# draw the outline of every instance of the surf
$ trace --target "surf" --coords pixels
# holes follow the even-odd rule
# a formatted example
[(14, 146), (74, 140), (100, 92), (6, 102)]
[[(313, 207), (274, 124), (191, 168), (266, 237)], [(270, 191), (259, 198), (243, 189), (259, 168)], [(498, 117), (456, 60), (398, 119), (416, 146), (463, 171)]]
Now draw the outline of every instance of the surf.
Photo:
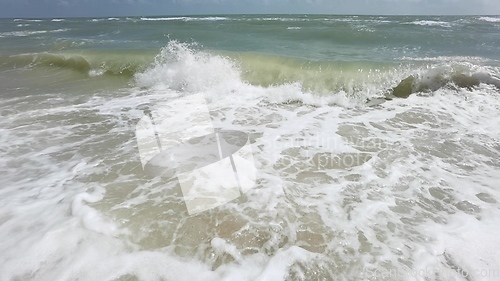
[(81, 73), (89, 76), (102, 75), (118, 75), (130, 77), (139, 72), (144, 70), (154, 60), (155, 52), (149, 51), (127, 51), (123, 50), (101, 51), (91, 51), (81, 50), (83, 51), (30, 53), (7, 56), (0, 56), (0, 67), (5, 68), (54, 68)]
[[(451, 61), (441, 58), (434, 60), (429, 59), (418, 61), (380, 63), (357, 61), (317, 61), (269, 54), (253, 53), (238, 53), (223, 51), (199, 51), (196, 45), (172, 41), (156, 56), (155, 61), (145, 71), (134, 74), (135, 83), (140, 87), (163, 88), (184, 92), (214, 92), (230, 95), (238, 88), (246, 88), (245, 92), (266, 93), (265, 95), (282, 95), (283, 103), (292, 101), (308, 103), (307, 99), (296, 98), (297, 94), (319, 100), (341, 95), (357, 101), (378, 98), (406, 98), (413, 94), (431, 94), (443, 88), (457, 91), (461, 89), (471, 90), (483, 84), (500, 88), (500, 68), (471, 63), (474, 59), (465, 57)], [(286, 95), (291, 98), (286, 101)]]

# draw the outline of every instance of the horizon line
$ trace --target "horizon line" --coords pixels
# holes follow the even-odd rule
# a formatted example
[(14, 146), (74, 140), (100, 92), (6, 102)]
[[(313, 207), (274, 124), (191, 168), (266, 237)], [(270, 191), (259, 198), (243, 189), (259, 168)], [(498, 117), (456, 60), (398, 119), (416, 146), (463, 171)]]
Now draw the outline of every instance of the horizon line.
[(192, 14), (184, 14), (142, 15), (127, 15), (91, 16), (81, 16), (71, 17), (59, 16), (44, 17), (46, 16), (38, 17), (0, 17), (0, 19), (69, 19), (76, 19), (80, 18), (84, 19), (89, 18), (122, 18), (124, 17), (129, 18), (152, 17), (182, 17), (205, 16), (233, 16), (256, 15), (282, 15), (305, 16), (309, 15), (320, 16), (395, 16), (404, 16), (427, 17), (458, 17), (465, 16), (469, 17), (478, 16), (494, 16), (492, 17), (500, 16), (500, 14), (362, 14), (340, 13), (336, 14), (312, 13), (222, 13), (212, 14), (194, 13)]

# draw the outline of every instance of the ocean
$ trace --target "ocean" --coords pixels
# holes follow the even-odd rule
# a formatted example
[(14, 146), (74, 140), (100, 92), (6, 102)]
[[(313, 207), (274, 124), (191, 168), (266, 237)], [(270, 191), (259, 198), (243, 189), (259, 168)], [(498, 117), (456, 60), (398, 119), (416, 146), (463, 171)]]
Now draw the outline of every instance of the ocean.
[(32, 19), (0, 19), (0, 280), (349, 280), (500, 280), (500, 63), (500, 16), (352, 16), (310, 15), (216, 15), (204, 16)]

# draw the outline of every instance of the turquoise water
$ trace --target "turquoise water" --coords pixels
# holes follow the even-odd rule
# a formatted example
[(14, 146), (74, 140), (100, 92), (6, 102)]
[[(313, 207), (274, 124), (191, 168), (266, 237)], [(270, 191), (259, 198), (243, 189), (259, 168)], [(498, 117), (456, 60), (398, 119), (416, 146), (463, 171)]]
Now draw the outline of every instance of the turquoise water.
[(38, 21), (18, 19), (5, 19), (1, 21), (2, 53), (9, 54), (24, 52), (58, 51), (63, 50), (116, 50), (157, 51), (170, 40), (199, 43), (203, 49), (236, 52), (250, 52), (272, 54), (306, 59), (316, 61), (370, 61), (379, 62), (399, 60), (403, 58), (416, 58), (440, 56), (478, 56), (493, 60), (498, 59), (498, 18), (488, 17), (365, 16), (289, 15), (253, 15), (249, 16), (176, 17), (138, 18), (100, 18), (66, 19), (59, 21), (44, 19)]
[[(0, 19), (0, 252), (0, 280), (496, 280), (500, 277), (499, 240), (496, 233), (500, 226), (500, 115), (500, 16), (442, 16), (221, 15), (215, 16), (49, 19)], [(253, 158), (254, 184), (234, 200), (193, 215), (180, 179), (171, 176), (151, 177), (145, 171), (145, 158), (138, 124), (151, 117), (151, 125), (160, 126), (154, 137), (176, 130), (179, 135), (199, 132), (183, 123), (204, 117), (215, 131), (244, 131)], [(157, 140), (166, 151), (175, 145)], [(224, 186), (227, 182), (224, 174), (215, 185)], [(207, 177), (221, 172), (214, 169)]]

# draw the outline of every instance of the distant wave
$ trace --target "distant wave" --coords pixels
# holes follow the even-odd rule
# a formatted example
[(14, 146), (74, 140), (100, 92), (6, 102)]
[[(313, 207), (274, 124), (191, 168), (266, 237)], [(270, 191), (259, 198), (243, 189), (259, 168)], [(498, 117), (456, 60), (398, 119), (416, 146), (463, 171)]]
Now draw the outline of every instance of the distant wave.
[(424, 26), (436, 26), (447, 27), (451, 27), (452, 25), (451, 23), (442, 21), (441, 21), (421, 20), (420, 21), (416, 21), (407, 23), (404, 24), (410, 24)]
[(388, 20), (366, 20), (366, 22), (377, 23), (392, 23), (392, 21)]
[(15, 22), (21, 21), (34, 22), (41, 22), (44, 20), (36, 19), (14, 19)]
[(107, 21), (105, 20), (110, 21), (118, 21), (121, 19), (119, 18), (112, 17), (108, 18), (94, 18), (91, 20), (89, 21), (94, 22), (98, 22)]
[(0, 37), (6, 37), (10, 36), (15, 37), (24, 37), (32, 35), (40, 34), (51, 33), (64, 32), (70, 30), (68, 29), (59, 29), (55, 30), (48, 30), (28, 31), (16, 31), (0, 33)]
[(143, 18), (139, 18), (143, 21), (217, 21), (228, 20), (228, 18), (224, 17), (165, 17), (157, 18), (141, 17)]
[(0, 37), (5, 37), (9, 36), (16, 37), (23, 37), (31, 35), (47, 33), (47, 31), (43, 30), (39, 31), (17, 31), (0, 33)]
[(200, 21), (219, 21), (228, 20), (228, 18), (224, 17), (202, 17), (194, 18), (188, 17), (187, 20)]
[(305, 18), (295, 18), (277, 17), (268, 17), (264, 18), (248, 18), (245, 20), (254, 21), (275, 21), (292, 22), (307, 21), (311, 21), (311, 19)]
[(500, 22), (500, 18), (492, 17), (481, 17), (477, 19), (480, 19), (478, 20), (489, 22)]
[(183, 20), (186, 18), (184, 17), (176, 17), (160, 18), (146, 18), (142, 17), (144, 18), (139, 18), (143, 21), (168, 21)]

